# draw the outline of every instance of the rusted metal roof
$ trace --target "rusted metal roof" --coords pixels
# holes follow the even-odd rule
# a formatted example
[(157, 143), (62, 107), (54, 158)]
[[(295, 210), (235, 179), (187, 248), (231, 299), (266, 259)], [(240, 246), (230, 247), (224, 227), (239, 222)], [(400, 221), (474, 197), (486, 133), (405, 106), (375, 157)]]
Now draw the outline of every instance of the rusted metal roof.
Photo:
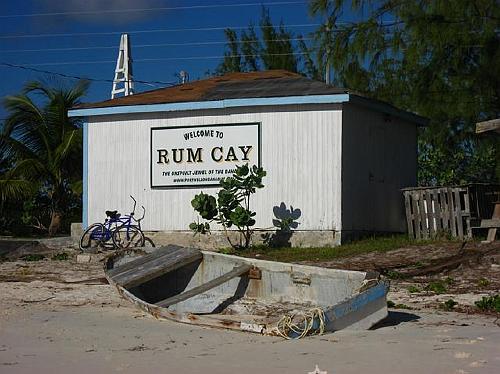
[(347, 90), (331, 86), (321, 82), (312, 80), (295, 73), (283, 70), (264, 71), (241, 73), (230, 73), (222, 76), (205, 79), (171, 87), (163, 88), (132, 95), (99, 102), (82, 104), (74, 108), (76, 109), (113, 107), (122, 106), (190, 102), (210, 101), (231, 99), (275, 97), (321, 95), (347, 93)]

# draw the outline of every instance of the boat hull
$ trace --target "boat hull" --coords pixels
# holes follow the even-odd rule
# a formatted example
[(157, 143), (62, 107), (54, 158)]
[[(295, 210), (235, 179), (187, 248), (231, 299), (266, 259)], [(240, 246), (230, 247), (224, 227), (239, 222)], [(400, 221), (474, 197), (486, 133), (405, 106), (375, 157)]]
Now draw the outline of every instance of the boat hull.
[[(306, 312), (312, 308), (320, 308), (324, 314), (324, 330), (328, 333), (346, 328), (355, 329), (368, 329), (388, 315), (386, 297), (389, 285), (370, 273), (323, 268), (253, 259), (202, 251), (203, 257), (199, 262), (134, 288), (128, 288), (116, 282), (108, 272), (141, 255), (138, 252), (129, 251), (110, 255), (105, 264), (105, 272), (108, 282), (115, 287), (121, 296), (145, 312), (159, 319), (165, 319), (183, 323), (252, 332), (268, 335), (278, 335), (277, 323), (285, 314)], [(182, 302), (164, 308), (156, 305), (159, 300), (200, 286), (242, 264), (249, 264), (256, 270), (244, 276), (234, 278), (217, 287)]]

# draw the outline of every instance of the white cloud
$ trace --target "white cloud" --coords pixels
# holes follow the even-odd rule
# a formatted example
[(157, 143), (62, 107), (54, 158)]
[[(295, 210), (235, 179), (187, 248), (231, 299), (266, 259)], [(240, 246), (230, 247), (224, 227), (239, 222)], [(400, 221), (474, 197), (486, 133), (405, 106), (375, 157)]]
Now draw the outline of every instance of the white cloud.
[[(165, 7), (173, 6), (174, 1), (156, 0), (41, 0), (40, 3), (43, 12), (50, 13), (73, 13), (63, 16), (67, 19), (72, 19), (81, 22), (120, 24), (127, 22), (150, 18), (159, 14), (159, 11), (152, 11), (106, 12), (112, 10), (141, 9)], [(82, 12), (94, 12), (96, 13), (86, 14)], [(161, 11), (162, 14), (169, 11)]]

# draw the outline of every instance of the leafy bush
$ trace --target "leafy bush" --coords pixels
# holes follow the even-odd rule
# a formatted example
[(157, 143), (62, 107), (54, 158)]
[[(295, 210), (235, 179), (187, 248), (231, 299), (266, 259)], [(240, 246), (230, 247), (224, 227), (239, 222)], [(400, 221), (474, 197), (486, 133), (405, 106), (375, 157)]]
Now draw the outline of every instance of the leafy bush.
[(479, 301), (475, 302), (475, 305), (480, 309), (484, 311), (492, 311), (499, 312), (500, 314), (500, 294), (499, 296), (498, 294), (494, 296), (484, 297)]
[[(253, 232), (252, 228), (256, 222), (254, 218), (256, 213), (250, 210), (250, 201), (251, 195), (255, 193), (257, 189), (263, 188), (262, 180), (266, 173), (261, 167), (244, 165), (242, 166), (237, 166), (233, 175), (220, 181), (221, 188), (217, 195), (217, 199), (213, 196), (201, 192), (195, 196), (191, 202), (192, 206), (202, 219), (209, 221), (204, 223), (194, 222), (188, 226), (195, 234), (206, 234), (210, 232), (210, 223), (213, 221), (222, 225), (226, 233), (226, 237), (233, 248), (248, 248), (250, 244)], [(240, 234), (240, 242), (236, 244), (232, 242), (227, 232), (227, 228), (236, 227)]]
[(454, 309), (454, 308), (458, 303), (452, 299), (450, 299), (448, 300), (442, 304), (442, 308), (447, 311), (450, 311)]
[(397, 271), (392, 270), (388, 270), (390, 271), (387, 271), (386, 276), (390, 279), (395, 279), (393, 280), (399, 279), (403, 279), (405, 278), (404, 274), (401, 273)]
[(431, 291), (437, 294), (441, 294), (446, 292), (447, 290), (446, 284), (442, 281), (436, 281), (428, 284), (424, 289), (427, 291)]
[(421, 292), (421, 289), (419, 287), (412, 285), (408, 287), (408, 292), (412, 293), (416, 293)]
[(29, 254), (21, 257), (22, 260), (31, 262), (34, 261), (39, 261), (45, 259), (45, 256), (41, 254)]
[(490, 281), (485, 278), (482, 278), (478, 280), (478, 286), (481, 287), (486, 287), (490, 285)]
[(60, 253), (54, 254), (51, 259), (55, 261), (65, 261), (69, 259), (69, 257), (68, 253), (64, 252), (62, 252)]
[(409, 305), (403, 304), (401, 303), (397, 304), (390, 300), (387, 301), (387, 306), (388, 308), (401, 309), (407, 309), (411, 310), (411, 307), (407, 306)]

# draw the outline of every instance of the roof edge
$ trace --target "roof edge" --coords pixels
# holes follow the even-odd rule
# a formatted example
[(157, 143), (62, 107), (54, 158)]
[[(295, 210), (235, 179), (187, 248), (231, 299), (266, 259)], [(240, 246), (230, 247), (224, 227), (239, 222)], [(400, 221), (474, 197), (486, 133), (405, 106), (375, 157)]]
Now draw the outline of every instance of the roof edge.
[(285, 105), (310, 104), (315, 104), (338, 103), (348, 102), (350, 98), (350, 94), (334, 94), (330, 95), (289, 96), (280, 97), (260, 98), (230, 99), (212, 101), (184, 102), (157, 104), (149, 104), (95, 108), (75, 109), (71, 109), (67, 112), (69, 117), (95, 116), (121, 114), (162, 112), (177, 111), (183, 111), (209, 109), (219, 109), (237, 107), (260, 106)]
[(212, 109), (218, 109), (255, 106), (289, 105), (312, 104), (316, 104), (351, 103), (360, 105), (379, 112), (385, 113), (415, 123), (420, 126), (427, 126), (429, 121), (428, 119), (419, 115), (399, 109), (387, 103), (381, 101), (352, 94), (344, 94), (317, 95), (299, 96), (291, 96), (260, 98), (228, 99), (213, 101), (183, 102), (172, 103), (135, 105), (107, 107), (74, 109), (68, 111), (68, 117), (85, 117), (122, 114), (163, 112), (184, 111)]
[(376, 99), (368, 98), (362, 96), (351, 94), (349, 102), (360, 105), (379, 112), (385, 113), (416, 124), (423, 127), (427, 126), (429, 122), (428, 118), (400, 109), (388, 103)]

